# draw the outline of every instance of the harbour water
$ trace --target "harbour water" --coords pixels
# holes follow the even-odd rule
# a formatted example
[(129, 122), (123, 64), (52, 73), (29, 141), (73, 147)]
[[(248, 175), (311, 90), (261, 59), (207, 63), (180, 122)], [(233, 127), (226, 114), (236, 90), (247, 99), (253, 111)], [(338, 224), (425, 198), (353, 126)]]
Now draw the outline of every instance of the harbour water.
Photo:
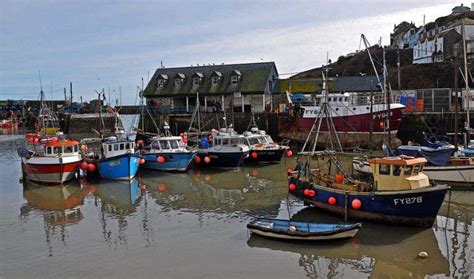
[[(73, 182), (64, 187), (42, 187), (30, 183), (20, 184), (21, 170), (16, 148), (24, 141), (21, 136), (1, 135), (0, 143), (0, 278), (62, 278), (88, 277), (111, 278), (306, 278), (417, 278), (436, 277), (467, 278), (474, 275), (474, 192), (452, 192), (449, 204), (447, 196), (433, 229), (400, 227), (364, 222), (362, 230), (353, 239), (313, 243), (277, 241), (249, 235), (245, 224), (255, 217), (261, 216), (299, 219), (312, 221), (323, 220), (342, 221), (313, 208), (305, 208), (301, 202), (287, 198), (286, 168), (294, 166), (295, 158), (284, 158), (279, 165), (247, 166), (235, 171), (198, 170), (181, 173), (142, 172), (132, 183), (104, 181), (97, 183), (83, 181)], [(417, 257), (419, 251), (426, 251), (429, 256), (425, 260)]]

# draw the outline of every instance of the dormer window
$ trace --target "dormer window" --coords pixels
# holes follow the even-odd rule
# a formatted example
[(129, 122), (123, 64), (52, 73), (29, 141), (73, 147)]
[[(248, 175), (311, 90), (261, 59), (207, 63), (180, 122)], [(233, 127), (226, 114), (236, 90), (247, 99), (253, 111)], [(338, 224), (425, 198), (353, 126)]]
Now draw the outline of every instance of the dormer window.
[(175, 87), (180, 87), (183, 83), (184, 85), (185, 75), (183, 73), (177, 73), (175, 77), (174, 82)]
[(202, 73), (198, 72), (196, 72), (193, 76), (192, 83), (193, 81), (193, 87), (196, 87), (200, 85), (202, 80), (203, 80), (204, 76)]
[(221, 81), (222, 75), (220, 72), (216, 71), (214, 71), (211, 76), (211, 86), (218, 86), (220, 79)]
[(157, 83), (157, 87), (160, 88), (164, 88), (166, 85), (168, 81), (168, 75), (164, 74), (160, 74), (159, 76), (158, 74)]
[(240, 71), (238, 70), (233, 70), (231, 74), (231, 84), (238, 84), (241, 78), (241, 74), (242, 75)]

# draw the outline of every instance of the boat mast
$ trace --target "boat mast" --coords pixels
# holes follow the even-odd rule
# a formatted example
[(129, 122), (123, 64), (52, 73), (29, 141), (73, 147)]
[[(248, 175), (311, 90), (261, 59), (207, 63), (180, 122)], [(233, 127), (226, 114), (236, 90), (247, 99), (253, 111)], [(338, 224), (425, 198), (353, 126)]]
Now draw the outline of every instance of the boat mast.
[(387, 143), (390, 148), (391, 144), (391, 140), (390, 121), (391, 117), (390, 116), (390, 102), (391, 104), (390, 95), (390, 90), (387, 90), (387, 82), (386, 82), (388, 74), (387, 73), (386, 61), (385, 56), (385, 47), (383, 47), (383, 85), (386, 99), (387, 109), (387, 115), (385, 120), (386, 124), (387, 136)]
[(467, 107), (466, 112), (466, 120), (467, 140), (466, 144), (467, 144), (470, 138), (470, 98), (470, 93), (468, 81), (469, 81), (468, 77), (467, 62), (467, 53), (465, 36), (466, 36), (465, 30), (464, 17), (461, 19), (462, 27), (462, 35), (463, 51), (464, 67), (465, 89), (464, 99), (466, 102)]

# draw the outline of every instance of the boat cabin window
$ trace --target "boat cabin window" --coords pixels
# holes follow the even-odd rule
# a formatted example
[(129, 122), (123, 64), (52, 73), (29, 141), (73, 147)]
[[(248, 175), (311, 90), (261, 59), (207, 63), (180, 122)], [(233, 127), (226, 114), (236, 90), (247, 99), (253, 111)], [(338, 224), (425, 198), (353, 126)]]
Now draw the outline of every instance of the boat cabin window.
[(410, 176), (412, 172), (413, 168), (413, 166), (406, 166), (405, 169), (405, 175), (406, 175)]
[(46, 150), (46, 154), (52, 154), (52, 147), (47, 147)]
[(78, 152), (79, 148), (78, 145), (74, 145), (74, 152)]
[(124, 145), (122, 142), (120, 145), (120, 150), (124, 150)]
[(119, 149), (119, 145), (118, 144), (114, 144), (114, 151), (118, 151)]
[(161, 141), (160, 142), (161, 148), (164, 149), (170, 149), (168, 141), (163, 141), (165, 140)]
[(379, 174), (386, 175), (390, 175), (390, 165), (382, 164), (380, 164), (379, 167)]
[(178, 144), (176, 140), (173, 140), (169, 142), (171, 146), (172, 149), (177, 149), (178, 148)]
[(54, 147), (53, 151), (55, 155), (56, 154), (61, 154), (62, 152), (62, 148), (60, 147)]
[(109, 152), (112, 151), (112, 145), (108, 145), (108, 150)]
[(396, 176), (400, 176), (401, 172), (401, 166), (398, 165), (394, 165), (393, 168), (393, 175)]
[(72, 153), (73, 151), (73, 146), (65, 146), (64, 149), (64, 153)]
[(130, 143), (126, 143), (125, 145), (125, 149), (129, 150), (130, 148)]
[(421, 170), (420, 169), (420, 165), (414, 165), (413, 171), (413, 175), (417, 175)]
[(267, 135), (265, 138), (268, 143), (274, 143), (273, 138), (272, 140), (271, 136)]
[(248, 138), (249, 145), (254, 145), (259, 143), (259, 140), (256, 138)]
[(240, 139), (238, 138), (233, 138), (229, 139), (229, 144), (232, 145), (236, 145), (240, 143)]

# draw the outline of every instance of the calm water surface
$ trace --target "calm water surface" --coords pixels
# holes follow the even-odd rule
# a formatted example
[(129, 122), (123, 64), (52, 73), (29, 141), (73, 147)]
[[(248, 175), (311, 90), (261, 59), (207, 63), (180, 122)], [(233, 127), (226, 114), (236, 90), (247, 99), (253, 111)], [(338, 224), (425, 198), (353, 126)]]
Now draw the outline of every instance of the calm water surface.
[[(430, 229), (399, 227), (367, 223), (354, 239), (321, 243), (282, 242), (249, 235), (245, 224), (256, 216), (265, 216), (287, 218), (289, 213), (296, 219), (313, 220), (340, 220), (315, 209), (303, 207), (298, 201), (290, 200), (290, 207), (286, 201), (287, 189), (285, 171), (294, 164), (294, 159), (287, 158), (279, 165), (245, 167), (237, 171), (194, 171), (170, 174), (143, 171), (132, 183), (103, 181), (99, 183), (83, 181), (71, 183), (65, 187), (41, 187), (31, 183), (19, 184), (21, 172), (16, 146), (23, 143), (22, 137), (3, 135), (0, 139), (0, 278), (44, 278), (89, 277), (132, 278), (143, 277), (166, 278), (307, 278), (405, 278), (450, 277), (467, 278), (474, 275), (474, 260), (474, 194), (470, 192), (453, 192), (450, 205), (446, 202), (440, 212), (435, 226)], [(430, 256), (426, 259), (417, 259), (419, 251), (426, 251)]]

